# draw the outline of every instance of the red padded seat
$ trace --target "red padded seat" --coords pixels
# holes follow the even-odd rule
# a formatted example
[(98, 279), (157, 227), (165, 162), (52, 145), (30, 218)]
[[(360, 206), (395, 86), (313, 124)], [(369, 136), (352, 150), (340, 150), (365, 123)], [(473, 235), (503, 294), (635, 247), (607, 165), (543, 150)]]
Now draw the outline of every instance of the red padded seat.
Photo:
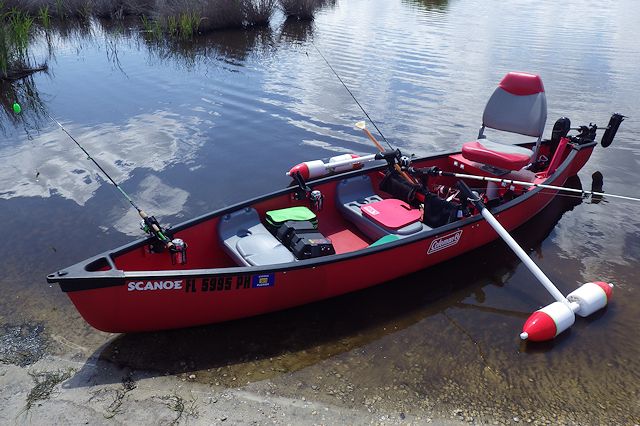
[(485, 139), (481, 139), (463, 144), (462, 150), (462, 154), (465, 158), (479, 163), (486, 164), (505, 170), (519, 170), (529, 164), (533, 153), (529, 149), (517, 146), (491, 142)]

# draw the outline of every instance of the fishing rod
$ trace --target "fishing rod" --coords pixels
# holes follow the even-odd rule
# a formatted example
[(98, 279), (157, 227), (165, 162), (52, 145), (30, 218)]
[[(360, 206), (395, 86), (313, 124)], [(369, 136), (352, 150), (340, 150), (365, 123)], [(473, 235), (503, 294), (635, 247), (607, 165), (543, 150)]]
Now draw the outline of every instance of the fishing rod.
[[(322, 58), (350, 95), (365, 115), (375, 128), (376, 130), (387, 144), (391, 150), (395, 149), (392, 146), (373, 120), (366, 111), (349, 88), (329, 62), (316, 45), (311, 41), (311, 43), (315, 49)], [(370, 132), (364, 128), (364, 126), (360, 129), (364, 130), (367, 135), (374, 143), (380, 151), (384, 151), (380, 145)]]
[[(129, 195), (124, 190), (90, 154), (65, 128), (60, 122), (53, 117), (45, 110), (43, 110), (45, 116), (58, 126), (84, 153), (104, 175), (136, 210), (142, 219), (141, 229), (150, 235), (156, 238), (169, 250), (173, 253), (180, 254), (176, 257), (179, 263), (186, 263), (186, 243), (180, 239), (172, 239), (168, 237), (166, 231), (162, 228), (157, 220), (153, 215), (149, 215), (137, 205)], [(22, 107), (16, 101), (13, 105), (13, 110), (17, 115), (22, 111)], [(176, 259), (172, 258), (175, 264)]]
[[(386, 143), (391, 151), (395, 151), (399, 153), (399, 150), (395, 150), (379, 128), (349, 88), (319, 49), (312, 41), (312, 45), (344, 87), (380, 135)], [(383, 147), (376, 139), (371, 132), (367, 129), (364, 121), (360, 121), (355, 124), (355, 127), (363, 131), (368, 138), (372, 141), (381, 154), (386, 151)], [(408, 174), (394, 161), (393, 167), (405, 180), (411, 184), (416, 184), (417, 182)]]

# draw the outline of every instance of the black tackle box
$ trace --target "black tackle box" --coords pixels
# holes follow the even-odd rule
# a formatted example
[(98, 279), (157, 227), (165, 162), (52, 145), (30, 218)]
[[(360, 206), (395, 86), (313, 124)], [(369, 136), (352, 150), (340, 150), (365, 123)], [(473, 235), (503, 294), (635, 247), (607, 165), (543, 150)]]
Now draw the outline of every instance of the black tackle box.
[(286, 247), (293, 252), (294, 256), (298, 259), (306, 259), (335, 254), (335, 250), (330, 240), (318, 231), (315, 224), (309, 221), (287, 221), (278, 228), (276, 232), (276, 236), (282, 243)]

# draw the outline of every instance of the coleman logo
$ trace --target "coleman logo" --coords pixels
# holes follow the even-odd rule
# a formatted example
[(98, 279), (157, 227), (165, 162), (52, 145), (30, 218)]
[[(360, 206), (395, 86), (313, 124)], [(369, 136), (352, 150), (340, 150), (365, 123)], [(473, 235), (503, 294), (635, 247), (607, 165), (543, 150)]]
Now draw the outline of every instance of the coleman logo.
[(431, 254), (438, 251), (451, 247), (455, 245), (460, 241), (463, 230), (459, 230), (454, 233), (443, 236), (432, 241), (430, 246), (426, 254)]
[(165, 281), (132, 281), (128, 282), (128, 291), (134, 291), (157, 290), (181, 290), (182, 288), (183, 280), (167, 280)]

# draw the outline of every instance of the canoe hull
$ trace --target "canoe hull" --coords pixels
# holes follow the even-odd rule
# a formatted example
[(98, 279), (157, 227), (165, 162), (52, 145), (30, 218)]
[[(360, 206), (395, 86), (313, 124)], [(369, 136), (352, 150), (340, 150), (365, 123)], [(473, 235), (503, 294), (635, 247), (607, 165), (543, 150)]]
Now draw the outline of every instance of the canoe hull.
[[(50, 275), (48, 282), (58, 282), (87, 322), (97, 329), (110, 332), (136, 332), (180, 328), (226, 321), (280, 310), (317, 301), (370, 287), (432, 266), (482, 246), (498, 238), (494, 230), (479, 215), (449, 224), (428, 233), (400, 240), (379, 246), (331, 256), (266, 267), (232, 267), (208, 269), (156, 270), (136, 270), (128, 272), (116, 269), (95, 277), (80, 277), (65, 279), (65, 271)], [(506, 229), (512, 230), (525, 223), (545, 207), (556, 195), (555, 191), (534, 189), (494, 210), (494, 214)], [(545, 183), (561, 186), (587, 162), (595, 144), (573, 148), (560, 168)], [(108, 257), (127, 246), (102, 255)], [(438, 283), (425, 282), (424, 285), (437, 286)], [(217, 213), (211, 213), (214, 221)]]

